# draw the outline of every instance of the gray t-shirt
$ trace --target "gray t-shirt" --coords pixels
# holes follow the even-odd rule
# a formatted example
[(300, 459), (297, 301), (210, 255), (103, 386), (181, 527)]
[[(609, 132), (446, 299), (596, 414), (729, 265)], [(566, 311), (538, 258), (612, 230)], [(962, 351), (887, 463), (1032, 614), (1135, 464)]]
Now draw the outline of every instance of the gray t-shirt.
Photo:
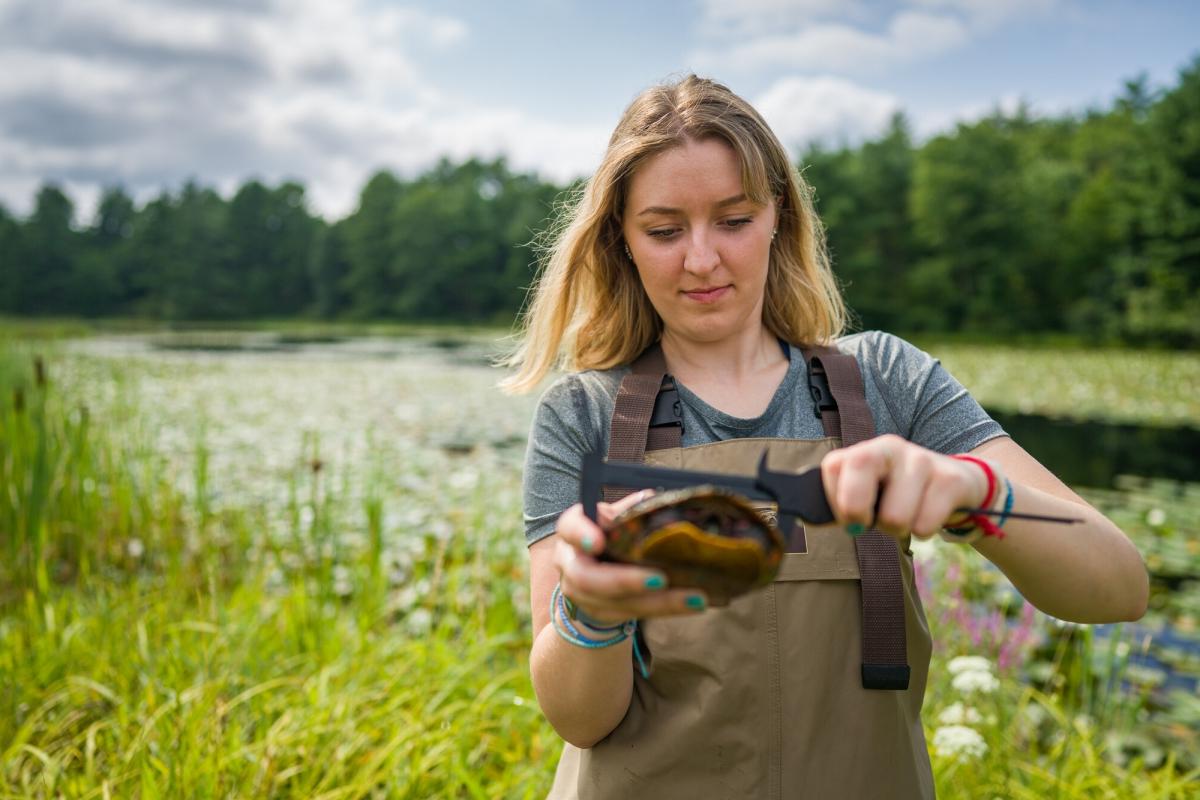
[[(835, 343), (840, 352), (854, 354), (862, 372), (866, 395), (878, 434), (892, 433), (939, 453), (967, 452), (1005, 432), (935, 358), (898, 337), (873, 330), (841, 338)], [(579, 470), (583, 453), (595, 451), (607, 454), (611, 417), (618, 387), (629, 366), (607, 370), (566, 374), (553, 383), (540, 398), (530, 434), (524, 468), (524, 513), (527, 545), (553, 534), (558, 515), (579, 499)], [(807, 365), (798, 349), (791, 348), (789, 369), (764, 413), (752, 419), (737, 418), (717, 410), (679, 383), (683, 428), (682, 446), (686, 447), (743, 437), (763, 437), (811, 440), (825, 437), (821, 420), (815, 416), (808, 389)]]

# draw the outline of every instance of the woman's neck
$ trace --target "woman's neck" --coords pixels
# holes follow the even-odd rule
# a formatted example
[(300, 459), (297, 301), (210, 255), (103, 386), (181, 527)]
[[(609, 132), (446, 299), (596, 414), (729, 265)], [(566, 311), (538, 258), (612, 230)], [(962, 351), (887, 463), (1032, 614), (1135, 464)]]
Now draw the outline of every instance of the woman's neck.
[(764, 375), (773, 375), (787, 360), (776, 337), (760, 325), (736, 336), (713, 342), (701, 342), (674, 335), (670, 328), (664, 331), (661, 344), (665, 358), (672, 374), (688, 386), (713, 383), (736, 386), (752, 382)]

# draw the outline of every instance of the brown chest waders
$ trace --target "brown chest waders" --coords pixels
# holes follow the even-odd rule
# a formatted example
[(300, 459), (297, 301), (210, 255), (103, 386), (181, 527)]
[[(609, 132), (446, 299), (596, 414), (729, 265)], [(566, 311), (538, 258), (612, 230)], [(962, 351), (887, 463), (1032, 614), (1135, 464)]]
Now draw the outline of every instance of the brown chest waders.
[[(648, 679), (633, 671), (633, 693), (623, 719), (602, 741), (584, 750), (565, 743), (549, 797), (553, 800), (621, 800), (645, 797), (663, 800), (934, 798), (933, 779), (920, 716), (932, 645), (916, 587), (911, 556), (892, 539), (874, 531), (853, 539), (837, 526), (813, 526), (792, 539), (774, 583), (702, 613), (644, 619), (638, 629), (653, 667)], [(618, 388), (607, 460), (752, 477), (765, 450), (773, 470), (799, 471), (817, 464), (831, 449), (870, 437), (875, 432), (855, 359), (825, 348), (807, 351), (814, 405), (827, 435), (821, 439), (740, 438), (683, 448), (679, 394), (656, 346), (637, 360)], [(605, 500), (616, 500), (623, 493), (606, 489)]]

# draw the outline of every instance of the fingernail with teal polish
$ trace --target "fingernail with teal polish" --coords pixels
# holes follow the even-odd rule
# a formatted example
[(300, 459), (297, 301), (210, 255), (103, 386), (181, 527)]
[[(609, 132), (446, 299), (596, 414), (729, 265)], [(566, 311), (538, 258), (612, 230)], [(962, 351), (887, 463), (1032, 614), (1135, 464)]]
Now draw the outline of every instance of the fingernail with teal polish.
[(658, 575), (651, 575), (645, 579), (644, 585), (648, 589), (653, 589), (655, 590), (664, 588), (665, 584), (665, 581), (663, 577)]
[(593, 545), (593, 538), (589, 535), (584, 535), (581, 540), (580, 544), (581, 548), (584, 552), (591, 552)]
[(706, 599), (701, 595), (691, 595), (686, 598), (686, 605), (690, 608), (696, 610), (703, 610), (706, 606)]
[(860, 523), (851, 523), (846, 526), (846, 532), (852, 537), (857, 537), (864, 533), (866, 529), (864, 525)]

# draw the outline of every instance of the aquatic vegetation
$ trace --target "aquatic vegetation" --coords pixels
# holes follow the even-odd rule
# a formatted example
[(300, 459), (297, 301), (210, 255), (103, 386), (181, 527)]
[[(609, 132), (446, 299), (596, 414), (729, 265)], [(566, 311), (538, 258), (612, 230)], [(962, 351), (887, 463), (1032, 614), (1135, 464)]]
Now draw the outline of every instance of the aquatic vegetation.
[(1115, 350), (1066, 350), (1054, 348), (1008, 348), (991, 345), (974, 345), (921, 342), (986, 407), (1023, 413), (1111, 421), (1144, 422), (1167, 425), (1200, 425), (1200, 397), (1194, 389), (1200, 385), (1200, 352), (1154, 352)]

